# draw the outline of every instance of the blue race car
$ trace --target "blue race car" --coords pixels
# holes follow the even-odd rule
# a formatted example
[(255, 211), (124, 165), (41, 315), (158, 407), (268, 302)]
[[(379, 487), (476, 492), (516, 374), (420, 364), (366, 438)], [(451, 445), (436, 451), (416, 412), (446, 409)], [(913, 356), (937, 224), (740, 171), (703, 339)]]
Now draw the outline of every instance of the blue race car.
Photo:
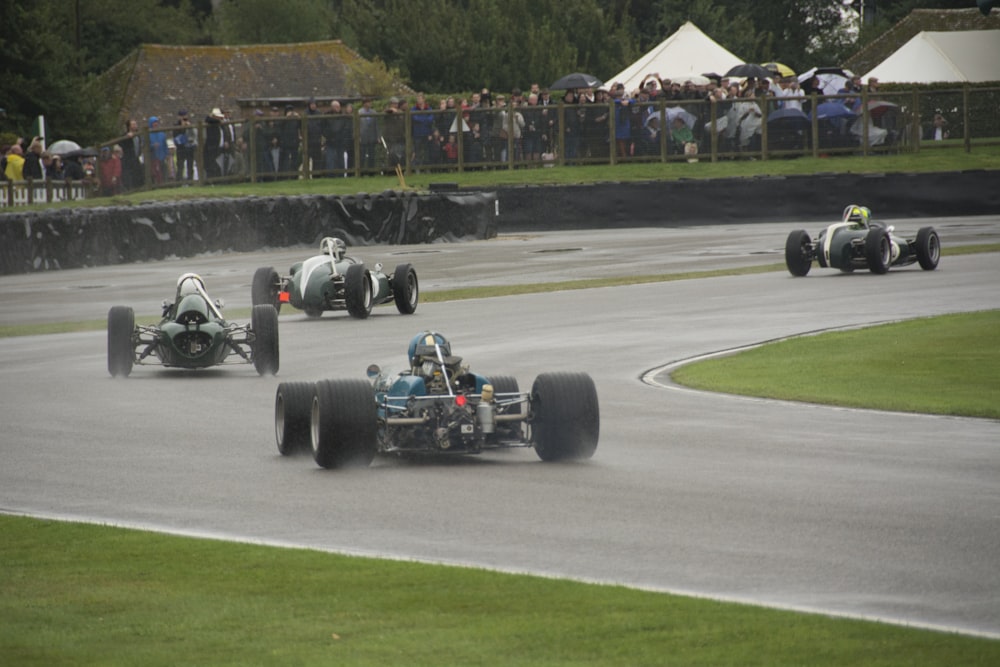
[(442, 334), (426, 330), (413, 338), (408, 347), (408, 369), (395, 375), (374, 364), (368, 367), (368, 379), (280, 383), (276, 391), (275, 426), (278, 451), (285, 456), (310, 447), (316, 463), (325, 468), (369, 465), (376, 455), (468, 455), (499, 448), (532, 447), (544, 462), (592, 458), (598, 444), (600, 416), (596, 388), (590, 375), (578, 372), (543, 373), (536, 377), (530, 393), (520, 393), (516, 379), (503, 375), (486, 376), (471, 372), (460, 357), (452, 355), (451, 345)]

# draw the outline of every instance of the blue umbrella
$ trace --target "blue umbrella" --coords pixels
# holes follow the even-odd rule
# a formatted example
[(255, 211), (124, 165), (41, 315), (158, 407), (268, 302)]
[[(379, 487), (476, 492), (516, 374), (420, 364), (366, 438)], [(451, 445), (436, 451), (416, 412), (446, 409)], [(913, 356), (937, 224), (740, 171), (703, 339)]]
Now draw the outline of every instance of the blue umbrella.
[(770, 126), (797, 130), (808, 128), (811, 124), (810, 117), (800, 109), (796, 108), (782, 108), (773, 112), (768, 115), (768, 122)]
[(825, 102), (818, 105), (816, 109), (816, 116), (820, 119), (825, 119), (852, 118), (856, 116), (854, 112), (843, 104), (838, 102)]

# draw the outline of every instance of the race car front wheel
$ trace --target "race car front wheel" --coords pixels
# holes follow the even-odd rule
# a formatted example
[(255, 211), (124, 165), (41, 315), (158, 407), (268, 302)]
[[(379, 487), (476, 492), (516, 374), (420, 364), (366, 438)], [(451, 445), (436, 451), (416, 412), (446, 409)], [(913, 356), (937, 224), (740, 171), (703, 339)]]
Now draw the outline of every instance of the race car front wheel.
[(310, 438), (312, 403), (314, 391), (314, 382), (285, 382), (278, 385), (275, 400), (275, 432), (278, 451), (283, 456), (293, 455), (301, 451), (310, 451)]
[(533, 385), (531, 395), (531, 422), (532, 438), (536, 452), (543, 461), (556, 461), (592, 458), (598, 444), (600, 421), (597, 392), (592, 378), (585, 372), (540, 373)]
[(934, 270), (938, 266), (941, 250), (939, 237), (933, 227), (925, 227), (918, 230), (915, 243), (918, 261), (922, 269), (927, 270)]
[(252, 346), (254, 367), (260, 375), (275, 375), (279, 369), (279, 348), (277, 311), (272, 305), (266, 304), (254, 305), (251, 314), (251, 329), (254, 335)]
[(364, 264), (352, 264), (347, 270), (344, 283), (346, 307), (350, 315), (359, 319), (367, 318), (372, 310), (373, 302), (372, 287), (368, 272)]
[(107, 341), (108, 351), (108, 370), (112, 377), (128, 377), (133, 367), (134, 359), (134, 351), (133, 336), (135, 327), (133, 308), (125, 306), (114, 306), (109, 310), (108, 319), (108, 337)]
[(416, 272), (410, 264), (402, 264), (396, 267), (392, 280), (393, 296), (398, 312), (402, 314), (413, 314), (416, 310), (419, 297), (418, 281)]
[(257, 269), (253, 277), (252, 286), (252, 305), (258, 305), (269, 304), (274, 306), (277, 311), (280, 311), (281, 303), (279, 299), (280, 283), (280, 278), (277, 272), (271, 267), (262, 267)]
[(811, 249), (811, 239), (807, 232), (803, 230), (794, 230), (789, 235), (786, 241), (785, 255), (786, 265), (790, 273), (794, 276), (801, 277), (807, 275), (811, 267), (812, 262)]
[(377, 420), (376, 405), (371, 385), (365, 379), (335, 379), (321, 381), (315, 384), (311, 412), (311, 446), (316, 463), (324, 468), (365, 467), (371, 463), (376, 452)]
[(888, 271), (891, 261), (891, 254), (892, 250), (889, 235), (887, 229), (880, 227), (871, 227), (865, 240), (865, 246), (864, 250), (869, 269), (872, 273), (879, 274), (884, 274)]

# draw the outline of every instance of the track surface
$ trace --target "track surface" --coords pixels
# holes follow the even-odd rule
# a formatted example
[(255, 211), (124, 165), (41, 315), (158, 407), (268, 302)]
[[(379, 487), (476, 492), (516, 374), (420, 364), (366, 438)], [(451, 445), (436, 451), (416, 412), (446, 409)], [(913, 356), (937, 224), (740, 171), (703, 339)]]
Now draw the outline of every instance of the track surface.
[[(650, 369), (696, 356), (807, 331), (1000, 306), (1000, 267), (996, 253), (944, 258), (936, 273), (910, 267), (881, 276), (816, 270), (803, 280), (784, 272), (424, 305), (411, 317), (382, 306), (363, 322), (337, 312), (314, 321), (297, 314), (281, 316), (281, 373), (261, 379), (248, 365), (195, 373), (139, 366), (126, 381), (107, 377), (104, 332), (0, 339), (3, 399), (0, 403), (0, 510), (330, 550), (540, 573), (1000, 636), (1000, 422), (861, 411), (740, 398), (650, 386), (640, 380)], [(366, 470), (323, 471), (307, 457), (281, 458), (273, 443), (273, 399), (276, 382), (362, 376), (369, 362), (401, 369), (409, 338), (424, 328), (443, 332), (475, 371), (515, 375), (525, 390), (542, 370), (585, 370), (595, 378), (601, 402), (602, 438), (594, 459), (580, 464), (542, 464), (530, 449), (425, 463), (382, 461)], [(424, 290), (512, 281), (527, 282), (782, 262), (785, 235), (797, 225), (761, 224), (509, 237), (471, 244), (360, 248), (354, 254), (392, 266), (411, 261)], [(314, 251), (298, 249), (0, 278), (0, 323), (101, 319), (111, 304), (133, 305), (139, 313), (155, 313), (181, 272), (198, 271), (229, 308), (247, 308), (252, 270), (271, 263), (280, 270)], [(934, 224), (946, 245), (1000, 240), (1000, 217), (894, 222), (909, 237), (919, 225)]]

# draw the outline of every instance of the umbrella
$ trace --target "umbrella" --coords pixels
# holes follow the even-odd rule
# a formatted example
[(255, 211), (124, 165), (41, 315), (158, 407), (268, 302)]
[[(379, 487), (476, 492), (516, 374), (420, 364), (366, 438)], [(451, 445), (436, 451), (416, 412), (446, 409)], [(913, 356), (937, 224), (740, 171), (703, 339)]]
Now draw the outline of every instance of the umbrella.
[(834, 101), (820, 103), (815, 110), (817, 118), (821, 119), (825, 118), (830, 119), (854, 117), (856, 114), (849, 108), (840, 102)]
[(814, 77), (820, 82), (820, 92), (825, 95), (836, 95), (852, 77), (853, 73), (849, 70), (833, 67), (814, 67), (798, 76), (799, 83), (803, 83)]
[(585, 88), (598, 88), (603, 86), (603, 82), (595, 76), (589, 74), (576, 72), (565, 76), (550, 85), (550, 89), (557, 90), (561, 90)]
[(69, 151), (63, 154), (63, 157), (97, 157), (99, 154), (97, 150), (93, 147), (87, 147)]
[(693, 114), (678, 106), (673, 107), (667, 107), (665, 110), (668, 123), (673, 123), (676, 118), (681, 117), (688, 128), (693, 130), (697, 121), (697, 117)]
[(774, 74), (763, 66), (751, 63), (744, 63), (734, 67), (727, 71), (726, 76), (731, 77), (756, 78), (773, 78)]
[(668, 76), (660, 77), (665, 80), (669, 80), (673, 83), (678, 83), (682, 84), (688, 81), (695, 85), (701, 86), (708, 85), (711, 80), (706, 76), (694, 74), (684, 74), (686, 75)]
[(768, 115), (768, 124), (775, 128), (792, 129), (796, 130), (808, 128), (811, 124), (810, 117), (800, 109), (794, 108), (782, 108), (773, 112)]
[(899, 108), (897, 104), (881, 100), (868, 100), (868, 110), (871, 117), (875, 119), (880, 118), (888, 112)]
[(788, 77), (795, 76), (795, 72), (789, 67), (779, 62), (770, 62), (762, 64), (762, 67), (782, 77)]
[(77, 151), (81, 148), (79, 144), (70, 140), (59, 140), (50, 145), (48, 149), (50, 153), (54, 154), (62, 155), (73, 151)]
[[(450, 133), (457, 133), (458, 119), (456, 118), (452, 123), (449, 130)], [(462, 120), (462, 132), (467, 132), (472, 131), (468, 124), (463, 117)]]

